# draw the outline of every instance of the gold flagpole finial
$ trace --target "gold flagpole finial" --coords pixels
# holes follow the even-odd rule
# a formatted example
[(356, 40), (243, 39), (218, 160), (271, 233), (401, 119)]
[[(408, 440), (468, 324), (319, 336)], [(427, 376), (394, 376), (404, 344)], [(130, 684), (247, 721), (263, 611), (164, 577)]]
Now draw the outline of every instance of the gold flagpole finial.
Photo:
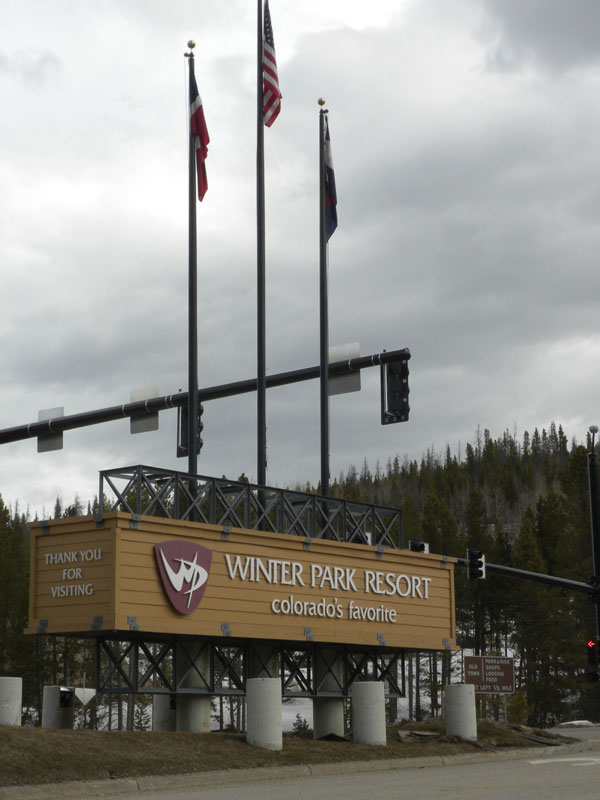
[(196, 44), (195, 41), (190, 39), (187, 44), (187, 46), (191, 49), (193, 49), (194, 48)]
[(325, 101), (326, 102), (324, 98), (319, 98), (318, 103), (321, 107), (325, 105)]

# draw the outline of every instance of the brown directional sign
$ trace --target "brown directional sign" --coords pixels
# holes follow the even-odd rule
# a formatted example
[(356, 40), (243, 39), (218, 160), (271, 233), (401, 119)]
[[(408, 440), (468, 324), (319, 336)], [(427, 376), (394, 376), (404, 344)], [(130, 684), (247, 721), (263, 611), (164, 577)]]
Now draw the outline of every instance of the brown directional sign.
[(510, 657), (480, 656), (464, 656), (465, 683), (474, 684), (476, 692), (485, 693), (514, 693), (514, 660)]

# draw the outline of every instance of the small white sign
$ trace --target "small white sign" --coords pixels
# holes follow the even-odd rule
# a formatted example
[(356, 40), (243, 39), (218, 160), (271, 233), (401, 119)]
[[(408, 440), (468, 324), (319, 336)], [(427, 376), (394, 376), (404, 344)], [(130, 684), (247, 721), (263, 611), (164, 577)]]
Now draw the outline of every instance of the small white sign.
[[(59, 450), (63, 448), (63, 431), (39, 435), (37, 439), (37, 453), (51, 452), (55, 450)], [(64, 416), (64, 407), (56, 407), (38, 411), (38, 421), (43, 422), (52, 420), (56, 418)]]
[(76, 697), (83, 706), (87, 706), (94, 698), (96, 694), (96, 690), (89, 688), (75, 688), (74, 691)]
[[(361, 385), (360, 370), (348, 374), (331, 377), (329, 381), (329, 395), (333, 396), (345, 393), (360, 391)], [(341, 361), (346, 361), (360, 356), (360, 347), (359, 343), (349, 343), (349, 344), (330, 347), (328, 353), (329, 364)]]
[[(150, 414), (143, 414), (140, 416), (130, 417), (130, 433), (134, 434), (154, 431), (159, 429), (159, 420), (158, 411)], [(130, 395), (130, 399), (132, 403), (151, 399), (159, 396), (159, 391), (157, 386), (152, 386), (131, 390)]]

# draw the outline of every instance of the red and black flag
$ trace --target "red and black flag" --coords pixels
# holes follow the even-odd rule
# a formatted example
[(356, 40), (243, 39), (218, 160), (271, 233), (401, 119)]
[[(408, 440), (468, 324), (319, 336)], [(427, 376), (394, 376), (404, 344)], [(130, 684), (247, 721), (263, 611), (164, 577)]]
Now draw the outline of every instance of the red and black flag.
[(190, 133), (192, 134), (195, 147), (198, 189), (198, 197), (201, 202), (207, 190), (207, 181), (205, 160), (207, 156), (207, 146), (209, 142), (209, 137), (205, 120), (201, 98), (199, 94), (193, 68), (190, 74), (190, 83), (189, 87), (190, 95)]

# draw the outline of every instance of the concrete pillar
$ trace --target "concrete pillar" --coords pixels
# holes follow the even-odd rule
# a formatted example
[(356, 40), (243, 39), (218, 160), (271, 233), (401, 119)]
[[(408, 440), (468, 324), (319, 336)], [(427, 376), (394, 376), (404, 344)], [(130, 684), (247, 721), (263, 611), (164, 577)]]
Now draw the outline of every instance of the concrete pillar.
[(474, 684), (449, 684), (444, 687), (444, 714), (446, 722), (446, 736), (457, 736), (472, 741), (477, 741), (477, 729)]
[(330, 735), (342, 737), (345, 735), (344, 712), (344, 698), (326, 697), (313, 698), (313, 739), (320, 739)]
[(177, 703), (177, 699), (175, 694), (154, 694), (152, 700), (152, 706), (153, 710), (152, 717), (152, 731), (172, 731), (176, 730), (176, 723), (177, 719), (176, 715)]
[(74, 722), (74, 702), (75, 694), (72, 688), (57, 686), (43, 686), (43, 692), (42, 715), (42, 728), (61, 729), (72, 729)]
[(0, 725), (21, 726), (22, 704), (22, 679), (17, 677), (0, 677)]
[(353, 683), (351, 692), (352, 702), (353, 738), (355, 743), (386, 746), (385, 698), (384, 685), (382, 681), (361, 681)]
[[(207, 694), (186, 694), (180, 692), (188, 688), (201, 688), (206, 689), (206, 683), (210, 684), (210, 647), (199, 644), (185, 644), (186, 655), (181, 652), (181, 645), (177, 645), (180, 650), (177, 663), (177, 682), (176, 727), (177, 731), (200, 732), (211, 732), (211, 696)], [(197, 670), (190, 665), (189, 657), (192, 657)]]
[[(324, 697), (318, 696), (313, 698), (313, 738), (318, 739), (332, 734), (342, 737), (344, 736), (344, 698), (331, 696)], [(334, 651), (320, 651), (315, 660), (315, 681), (318, 691), (336, 693), (343, 691), (344, 679), (344, 664), (342, 656)]]
[(180, 731), (197, 732), (206, 733), (211, 731), (211, 697), (203, 695), (187, 695), (179, 694), (178, 698), (176, 714), (176, 729)]
[(247, 743), (264, 749), (276, 751), (282, 749), (282, 715), (281, 682), (279, 678), (249, 678), (246, 683), (247, 717)]
[(270, 646), (266, 645), (253, 644), (248, 655), (248, 677), (253, 678), (275, 678), (280, 676), (279, 651)]

